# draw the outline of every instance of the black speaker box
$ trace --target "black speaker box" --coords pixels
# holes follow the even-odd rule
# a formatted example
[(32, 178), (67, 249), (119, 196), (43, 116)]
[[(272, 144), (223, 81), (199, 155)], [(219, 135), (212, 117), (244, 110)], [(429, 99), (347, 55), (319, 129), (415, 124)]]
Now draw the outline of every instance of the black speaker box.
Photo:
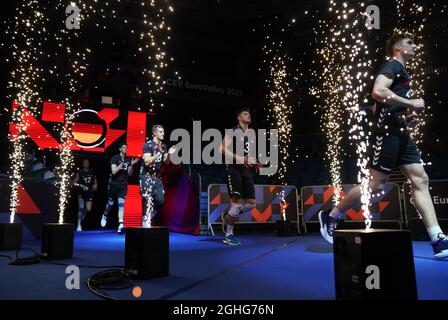
[(42, 258), (50, 260), (63, 259), (69, 259), (73, 257), (74, 229), (74, 224), (64, 223), (46, 223), (43, 228), (42, 239)]
[(405, 230), (367, 229), (360, 229), (356, 230), (334, 230), (334, 263), (336, 300), (417, 300), (416, 282), (411, 235), (410, 231)]
[(21, 248), (22, 236), (23, 227), (22, 223), (0, 223), (0, 251), (17, 250)]
[(276, 223), (276, 230), (277, 236), (286, 237), (291, 236), (291, 230), (293, 226), (292, 222), (287, 220), (282, 220), (277, 220)]
[(141, 279), (168, 276), (169, 274), (169, 232), (167, 227), (157, 226), (149, 228), (130, 228), (126, 229), (125, 248), (125, 266), (127, 270), (137, 278)]

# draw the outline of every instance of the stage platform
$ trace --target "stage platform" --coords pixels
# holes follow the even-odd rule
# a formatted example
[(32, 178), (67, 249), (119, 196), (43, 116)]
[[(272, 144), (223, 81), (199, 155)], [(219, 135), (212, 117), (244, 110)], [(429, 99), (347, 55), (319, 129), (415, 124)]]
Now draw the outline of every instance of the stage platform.
[[(163, 300), (266, 300), (287, 300), (308, 299), (331, 300), (335, 298), (332, 246), (328, 245), (317, 235), (296, 236), (283, 238), (272, 235), (244, 235), (239, 238), (244, 242), (242, 246), (227, 246), (222, 243), (222, 236), (198, 236), (170, 233), (170, 276), (162, 278), (133, 281), (142, 288), (142, 296), (138, 299)], [(74, 299), (91, 300), (100, 298), (89, 292), (85, 284), (87, 277), (103, 269), (80, 269), (81, 285), (80, 290), (67, 290), (65, 284), (67, 276), (64, 266), (54, 265), (44, 261), (37, 265), (9, 266), (7, 258), (0, 257), (0, 299)], [(75, 234), (74, 259), (57, 261), (64, 263), (78, 265), (97, 265), (120, 266), (124, 265), (124, 236), (111, 231), (88, 231)], [(437, 261), (432, 258), (432, 250), (428, 242), (413, 242), (419, 299), (448, 299), (448, 261)], [(107, 291), (112, 296), (118, 299), (134, 299), (131, 289)], [(40, 252), (40, 241), (24, 242), (23, 247), (28, 247)], [(15, 252), (7, 251), (0, 254), (14, 256)]]

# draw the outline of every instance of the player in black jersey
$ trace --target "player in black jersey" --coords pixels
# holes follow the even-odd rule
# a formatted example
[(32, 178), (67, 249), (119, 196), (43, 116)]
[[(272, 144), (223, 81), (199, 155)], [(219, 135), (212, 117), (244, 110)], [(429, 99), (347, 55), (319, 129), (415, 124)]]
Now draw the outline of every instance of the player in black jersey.
[(73, 184), (77, 187), (78, 201), (78, 220), (77, 231), (82, 231), (81, 222), (85, 217), (92, 209), (93, 199), (93, 194), (97, 189), (97, 180), (96, 176), (94, 172), (90, 167), (90, 163), (88, 159), (82, 159), (82, 167), (76, 174), (73, 180)]
[(133, 167), (139, 160), (139, 158), (131, 159), (126, 156), (127, 148), (127, 144), (122, 144), (119, 149), (120, 153), (112, 157), (110, 161), (111, 169), (111, 173), (109, 181), (108, 198), (108, 202), (102, 217), (101, 224), (102, 228), (106, 226), (109, 213), (114, 204), (116, 198), (118, 200), (118, 218), (119, 224), (117, 232), (121, 233), (123, 229), (124, 207), (128, 183), (128, 176), (131, 176), (133, 172)]
[[(377, 73), (372, 93), (372, 97), (376, 102), (374, 109), (375, 117), (374, 132), (369, 166), (370, 176), (369, 188), (373, 194), (383, 190), (392, 170), (398, 167), (411, 183), (414, 206), (421, 215), (423, 222), (430, 237), (435, 257), (440, 258), (448, 257), (448, 239), (441, 229), (438, 223), (428, 186), (428, 177), (423, 167), (419, 151), (415, 142), (408, 131), (408, 126), (414, 125), (419, 121), (418, 113), (424, 111), (425, 103), (423, 99), (412, 99), (411, 79), (405, 68), (406, 62), (415, 55), (415, 46), (412, 35), (404, 34), (395, 34), (387, 42), (386, 47), (390, 60), (381, 66)], [(360, 204), (361, 198), (361, 187), (357, 186), (351, 189), (348, 193), (331, 212), (320, 211), (319, 216), (322, 237), (328, 242), (333, 244), (333, 232), (337, 225), (338, 219), (350, 208)]]
[(256, 157), (255, 148), (253, 147), (254, 137), (250, 133), (249, 126), (251, 122), (250, 109), (242, 109), (237, 112), (237, 117), (238, 125), (234, 127), (232, 135), (226, 134), (223, 142), (221, 146), (221, 151), (227, 159), (234, 160), (229, 164), (227, 160), (225, 167), (226, 171), (228, 192), (231, 200), (231, 205), (228, 211), (223, 212), (221, 217), (223, 224), (223, 231), (225, 235), (223, 242), (230, 245), (238, 245), (242, 243), (234, 237), (233, 232), (234, 225), (240, 214), (250, 211), (256, 206), (255, 191), (253, 176), (253, 168), (259, 169), (260, 165), (255, 159)]
[(140, 188), (142, 196), (143, 205), (142, 206), (142, 227), (147, 228), (155, 224), (155, 217), (159, 209), (164, 203), (164, 187), (162, 181), (161, 166), (163, 162), (168, 163), (170, 160), (170, 156), (177, 150), (173, 147), (167, 151), (167, 147), (163, 142), (165, 133), (162, 125), (154, 125), (152, 128), (152, 139), (143, 145), (143, 163), (140, 169)]

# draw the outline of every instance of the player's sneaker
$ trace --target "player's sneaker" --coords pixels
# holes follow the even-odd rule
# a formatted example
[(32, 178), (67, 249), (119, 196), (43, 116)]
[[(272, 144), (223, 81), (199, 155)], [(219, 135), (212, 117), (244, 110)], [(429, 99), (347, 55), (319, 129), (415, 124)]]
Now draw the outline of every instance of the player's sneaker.
[(117, 233), (121, 234), (123, 232), (124, 226), (123, 222), (120, 222), (117, 230)]
[(102, 216), (101, 223), (101, 227), (104, 227), (102, 228), (106, 227), (107, 221), (107, 215), (103, 214)]
[(331, 244), (333, 244), (333, 233), (337, 226), (338, 220), (330, 216), (330, 211), (327, 211), (321, 210), (318, 215), (320, 224), (320, 232), (325, 241), (326, 241)]
[(445, 234), (439, 233), (437, 242), (433, 243), (432, 244), (434, 253), (434, 257), (437, 259), (443, 259), (448, 257), (448, 238)]
[(242, 243), (233, 236), (235, 235), (229, 235), (224, 238), (223, 243), (231, 245), (239, 245)]

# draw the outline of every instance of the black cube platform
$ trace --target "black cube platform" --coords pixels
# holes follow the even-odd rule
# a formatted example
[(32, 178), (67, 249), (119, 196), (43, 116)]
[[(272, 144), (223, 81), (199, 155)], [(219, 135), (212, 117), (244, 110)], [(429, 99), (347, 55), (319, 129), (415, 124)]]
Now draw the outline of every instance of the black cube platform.
[(155, 226), (150, 228), (130, 228), (126, 229), (125, 249), (125, 265), (126, 269), (131, 270), (135, 273), (135, 277), (140, 279), (168, 276), (169, 274), (169, 235), (168, 228), (166, 227)]
[[(411, 235), (410, 231), (404, 230), (366, 229), (359, 229), (355, 230), (335, 230), (334, 235), (334, 263), (336, 300), (417, 300), (416, 282)], [(378, 266), (379, 279), (379, 288), (372, 287), (373, 271), (368, 266)]]
[(23, 227), (22, 223), (0, 223), (0, 251), (17, 250), (21, 248), (22, 236)]
[(277, 236), (285, 237), (290, 236), (291, 236), (292, 222), (287, 220), (277, 220), (276, 223), (276, 230)]
[(42, 239), (42, 258), (52, 260), (61, 259), (69, 259), (73, 257), (74, 224), (64, 223), (61, 224), (57, 223), (46, 223), (43, 228)]

